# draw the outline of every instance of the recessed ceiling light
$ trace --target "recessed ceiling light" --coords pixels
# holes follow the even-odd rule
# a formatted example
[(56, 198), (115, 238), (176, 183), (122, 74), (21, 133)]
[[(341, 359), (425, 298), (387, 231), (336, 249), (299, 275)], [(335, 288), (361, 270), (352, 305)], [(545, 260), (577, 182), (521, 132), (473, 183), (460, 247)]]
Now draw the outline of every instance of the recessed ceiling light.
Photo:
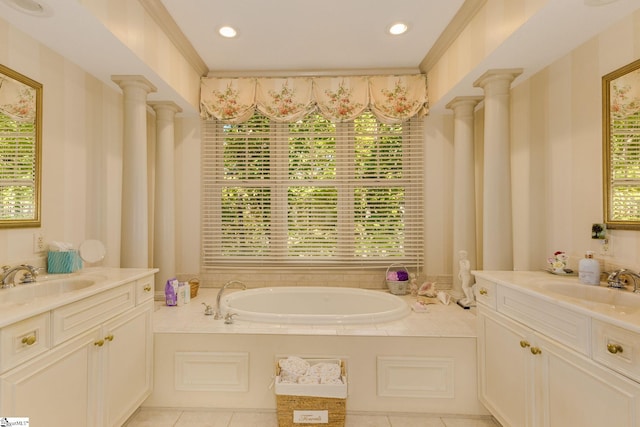
[(404, 33), (408, 30), (408, 26), (405, 24), (401, 22), (394, 24), (390, 26), (388, 32), (392, 35), (400, 35)]
[(231, 38), (236, 37), (237, 33), (237, 32), (233, 27), (227, 26), (222, 26), (218, 31), (220, 35), (227, 38)]
[(49, 6), (44, 3), (40, 1), (32, 0), (1, 0), (6, 4), (11, 7), (23, 13), (28, 14), (33, 16), (46, 17), (53, 15), (53, 10)]

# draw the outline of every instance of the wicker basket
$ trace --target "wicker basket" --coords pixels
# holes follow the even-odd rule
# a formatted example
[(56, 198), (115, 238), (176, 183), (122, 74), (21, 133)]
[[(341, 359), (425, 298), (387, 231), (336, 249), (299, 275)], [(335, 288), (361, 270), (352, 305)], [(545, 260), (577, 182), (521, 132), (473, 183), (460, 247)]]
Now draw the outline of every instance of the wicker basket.
[[(278, 427), (345, 427), (346, 397), (330, 397), (311, 395), (303, 395), (307, 393), (292, 384), (293, 394), (283, 394), (288, 391), (288, 387), (279, 388), (276, 384), (276, 398)], [(326, 387), (322, 385), (308, 385), (309, 394), (324, 394), (321, 390)], [(346, 396), (346, 389), (337, 393), (333, 386), (328, 386), (331, 395)], [(346, 388), (346, 370), (344, 361), (340, 360), (343, 381)], [(308, 359), (310, 363), (321, 361), (338, 361), (334, 359)], [(280, 366), (276, 362), (276, 375), (280, 376)]]
[[(400, 281), (396, 281), (386, 280), (386, 283), (391, 293), (397, 295), (405, 295), (409, 293), (410, 289), (410, 280)], [(396, 270), (390, 270), (393, 271), (406, 271), (408, 276), (409, 274), (408, 270), (403, 265), (399, 264), (391, 264), (387, 269), (385, 275), (385, 280), (388, 276), (389, 270), (396, 267)]]
[[(315, 397), (284, 395), (276, 395), (278, 427), (292, 427), (296, 426), (313, 427), (345, 427), (346, 399), (334, 398)], [(314, 422), (314, 414), (318, 411), (326, 411), (328, 414), (328, 422)], [(307, 415), (306, 419), (302, 419), (300, 423), (294, 421), (294, 411), (305, 412)]]
[(200, 283), (199, 279), (197, 278), (193, 278), (188, 281), (190, 288), (190, 298), (192, 299), (196, 297), (199, 289)]

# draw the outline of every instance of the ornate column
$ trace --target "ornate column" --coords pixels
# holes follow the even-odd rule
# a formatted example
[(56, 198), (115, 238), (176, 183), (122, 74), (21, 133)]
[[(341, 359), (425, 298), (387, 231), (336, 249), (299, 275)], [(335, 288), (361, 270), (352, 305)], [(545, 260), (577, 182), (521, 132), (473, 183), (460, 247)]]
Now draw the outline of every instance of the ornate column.
[(175, 266), (175, 170), (174, 155), (175, 133), (175, 115), (183, 110), (172, 101), (166, 102), (149, 102), (156, 113), (156, 150), (155, 175), (153, 266), (159, 269), (156, 278), (157, 288), (163, 288), (165, 282), (176, 275)]
[(157, 91), (155, 87), (143, 76), (117, 75), (111, 79), (122, 88), (124, 96), (123, 119), (123, 153), (121, 225), (121, 267), (149, 267), (149, 236), (147, 154), (147, 107), (146, 100), (148, 93)]
[(474, 82), (474, 86), (483, 88), (485, 109), (484, 136), (483, 216), (483, 270), (513, 270), (513, 247), (510, 152), (510, 87), (513, 80), (522, 73), (522, 69), (501, 69), (488, 71)]
[(445, 106), (454, 111), (454, 140), (453, 185), (453, 266), (452, 295), (456, 298), (463, 298), (462, 282), (459, 276), (460, 251), (466, 251), (471, 270), (476, 269), (476, 215), (474, 143), (474, 108), (483, 98), (481, 97), (470, 96), (466, 97), (456, 97)]

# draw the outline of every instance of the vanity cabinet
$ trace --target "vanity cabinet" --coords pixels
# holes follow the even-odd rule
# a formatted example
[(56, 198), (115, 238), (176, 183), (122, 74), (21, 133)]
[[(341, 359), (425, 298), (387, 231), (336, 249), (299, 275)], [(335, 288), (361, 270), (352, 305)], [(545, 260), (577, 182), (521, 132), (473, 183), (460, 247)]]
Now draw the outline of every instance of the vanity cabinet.
[[(540, 310), (537, 304), (553, 304), (547, 301), (539, 301), (530, 295), (521, 294), (513, 289), (502, 289), (496, 286), (496, 304), (485, 304), (482, 298), (478, 298), (478, 327), (479, 395), (481, 401), (504, 427), (555, 427), (578, 426), (582, 427), (623, 426), (640, 426), (640, 384), (593, 360), (590, 356), (590, 328), (575, 327), (584, 324), (584, 316), (561, 307), (554, 307), (551, 313)], [(532, 324), (512, 317), (527, 317), (527, 308), (516, 313), (507, 308), (520, 299), (528, 300), (529, 310), (537, 315)], [(571, 331), (567, 344), (556, 338), (548, 337), (546, 328), (561, 336)], [(558, 323), (571, 326), (560, 332), (553, 324)]]
[[(153, 345), (152, 324), (153, 302), (153, 275), (69, 304), (47, 313), (54, 318), (64, 318), (68, 327), (60, 328), (52, 327), (52, 342), (57, 343), (48, 351), (0, 375), (0, 413), (4, 416), (16, 416), (29, 417), (32, 424), (51, 427), (64, 426), (88, 426), (102, 427), (121, 426), (150, 393), (152, 389), (152, 363)], [(111, 307), (111, 312), (100, 307)]]

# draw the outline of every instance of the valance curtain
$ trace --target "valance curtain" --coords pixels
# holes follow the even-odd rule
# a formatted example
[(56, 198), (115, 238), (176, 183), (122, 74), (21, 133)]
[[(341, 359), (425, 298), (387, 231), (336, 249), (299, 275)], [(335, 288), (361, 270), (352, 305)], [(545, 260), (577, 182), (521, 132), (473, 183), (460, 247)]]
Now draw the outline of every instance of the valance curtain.
[(21, 122), (29, 122), (33, 123), (35, 121), (36, 103), (36, 96), (35, 89), (14, 80), (0, 77), (0, 111), (9, 117), (13, 120)]
[(611, 115), (614, 120), (622, 120), (637, 113), (640, 109), (640, 70), (626, 74), (616, 79), (612, 82), (611, 93)]
[(351, 121), (365, 110), (370, 109), (380, 122), (387, 124), (394, 124), (404, 122), (415, 116), (425, 116), (428, 111), (426, 75), (418, 75), (384, 76), (309, 77), (269, 78), (226, 78), (206, 77), (201, 80), (201, 116), (206, 119), (214, 118), (225, 123), (241, 123), (248, 120), (256, 109), (274, 121), (283, 122), (295, 122), (313, 111), (317, 111), (326, 118), (335, 122)]

